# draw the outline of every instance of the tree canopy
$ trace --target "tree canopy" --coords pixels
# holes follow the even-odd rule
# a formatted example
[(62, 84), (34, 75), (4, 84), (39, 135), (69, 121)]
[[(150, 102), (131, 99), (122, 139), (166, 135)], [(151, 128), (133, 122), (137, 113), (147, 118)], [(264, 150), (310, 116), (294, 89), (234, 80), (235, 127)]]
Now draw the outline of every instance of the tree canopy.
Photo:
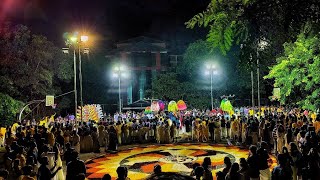
[[(62, 54), (61, 49), (57, 47), (44, 36), (33, 34), (31, 32), (26, 26), (20, 25), (13, 26), (9, 24), (4, 24), (0, 30), (0, 87), (2, 95), (11, 101), (9, 102), (15, 102), (15, 100), (25, 102), (37, 99), (44, 99), (46, 94), (57, 95), (61, 93), (61, 89), (60, 86), (62, 82), (67, 82), (72, 76), (72, 61), (69, 61), (67, 57)], [(3, 113), (8, 116), (2, 116), (1, 118), (11, 119), (12, 115), (11, 113)], [(22, 103), (13, 103), (12, 108), (17, 108)], [(4, 111), (1, 108), (0, 111)], [(14, 110), (9, 112), (15, 112)]]
[(280, 88), (280, 101), (287, 104), (298, 105), (304, 109), (315, 110), (319, 108), (320, 102), (320, 88), (320, 73), (319, 69), (320, 65), (320, 40), (318, 35), (306, 35), (302, 32), (294, 43), (285, 43), (284, 46), (285, 51), (283, 55), (277, 59), (277, 64), (271, 67), (269, 74), (264, 78), (273, 79), (275, 80), (274, 86)]

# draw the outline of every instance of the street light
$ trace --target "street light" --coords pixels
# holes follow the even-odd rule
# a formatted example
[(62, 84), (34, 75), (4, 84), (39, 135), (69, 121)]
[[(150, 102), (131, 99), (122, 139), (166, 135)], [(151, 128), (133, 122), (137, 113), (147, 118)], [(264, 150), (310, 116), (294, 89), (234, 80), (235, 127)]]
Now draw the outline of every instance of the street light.
[(212, 106), (211, 110), (213, 110), (214, 105), (213, 104), (213, 75), (216, 75), (217, 73), (216, 65), (215, 64), (211, 62), (211, 63), (206, 64), (206, 68), (207, 70), (205, 72), (206, 75), (210, 75), (211, 92), (211, 108)]
[(119, 112), (120, 114), (122, 110), (121, 99), (121, 76), (126, 76), (126, 72), (127, 68), (122, 64), (118, 64), (114, 66), (113, 71), (113, 77), (118, 78), (118, 96), (119, 100), (118, 98), (119, 104)]
[[(77, 101), (77, 85), (76, 80), (77, 82), (76, 73), (76, 54), (77, 44), (78, 46), (79, 65), (79, 72), (80, 90), (80, 105), (81, 103), (80, 112), (81, 110), (80, 114), (81, 122), (83, 122), (82, 112), (83, 104), (83, 97), (82, 78), (82, 70), (81, 51), (81, 45), (82, 43), (86, 43), (89, 39), (89, 37), (85, 35), (80, 36), (80, 41), (78, 41), (79, 38), (78, 33), (73, 33), (73, 34), (69, 36), (68, 32), (66, 38), (66, 45), (70, 47), (73, 46), (74, 65), (74, 83), (75, 101), (75, 116), (77, 112), (77, 106), (78, 108)], [(63, 48), (63, 52), (66, 53), (68, 53), (69, 48)], [(84, 53), (87, 53), (88, 55), (89, 51), (88, 48), (84, 48)]]
[(258, 101), (259, 117), (261, 116), (260, 107), (260, 74), (259, 59), (259, 51), (263, 51), (264, 50), (267, 45), (268, 47), (268, 43), (265, 38), (261, 38), (263, 39), (260, 39), (258, 43), (257, 54), (257, 85)]

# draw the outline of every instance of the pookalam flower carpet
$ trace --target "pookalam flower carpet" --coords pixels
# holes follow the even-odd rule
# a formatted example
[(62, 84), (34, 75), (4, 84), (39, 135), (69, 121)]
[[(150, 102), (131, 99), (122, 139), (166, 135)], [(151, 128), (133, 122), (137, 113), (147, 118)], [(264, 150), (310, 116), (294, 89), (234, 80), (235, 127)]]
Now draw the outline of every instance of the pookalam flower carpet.
[[(233, 146), (206, 144), (201, 144), (186, 143), (182, 144), (175, 144), (157, 145), (141, 146), (124, 150), (114, 153), (106, 153), (105, 155), (86, 161), (87, 173), (87, 179), (94, 180), (102, 178), (104, 174), (111, 174), (112, 179), (116, 179), (117, 175), (116, 171), (119, 166), (125, 166), (128, 170), (128, 177), (132, 180), (137, 180), (145, 178), (152, 174), (154, 166), (158, 164), (161, 165), (163, 172), (177, 172), (186, 175), (190, 175), (194, 163), (202, 164), (205, 157), (210, 157), (212, 164), (212, 172), (215, 177), (215, 172), (221, 171), (224, 167), (224, 159), (227, 155), (233, 162), (239, 162), (239, 158), (248, 158), (248, 150)], [(271, 169), (276, 165), (276, 160), (274, 156), (270, 156), (269, 164)]]

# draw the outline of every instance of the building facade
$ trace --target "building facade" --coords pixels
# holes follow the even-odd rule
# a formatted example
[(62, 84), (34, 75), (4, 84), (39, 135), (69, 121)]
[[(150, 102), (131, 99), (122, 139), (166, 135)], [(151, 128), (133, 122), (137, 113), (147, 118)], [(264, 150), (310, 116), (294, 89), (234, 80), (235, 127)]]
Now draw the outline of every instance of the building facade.
[(124, 105), (131, 104), (138, 100), (142, 100), (145, 98), (151, 98), (146, 96), (146, 91), (152, 89), (152, 79), (157, 77), (155, 76), (160, 73), (169, 69), (169, 68), (177, 65), (180, 57), (179, 55), (170, 55), (167, 48), (167, 44), (165, 42), (147, 37), (141, 36), (123, 41), (116, 44), (116, 48), (110, 51), (106, 57), (110, 60), (114, 62), (125, 64), (130, 72), (130, 76), (121, 84), (121, 90), (123, 102)]

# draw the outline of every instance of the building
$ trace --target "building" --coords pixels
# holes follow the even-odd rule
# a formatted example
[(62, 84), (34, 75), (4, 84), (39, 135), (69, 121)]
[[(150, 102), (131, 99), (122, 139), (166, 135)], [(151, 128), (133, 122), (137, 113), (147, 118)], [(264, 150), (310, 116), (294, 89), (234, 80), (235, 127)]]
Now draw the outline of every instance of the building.
[(112, 61), (119, 61), (124, 64), (126, 64), (130, 71), (130, 75), (129, 79), (126, 79), (127, 84), (121, 84), (123, 104), (131, 104), (138, 100), (143, 100), (146, 96), (146, 91), (152, 88), (152, 79), (156, 77), (159, 73), (167, 70), (171, 67), (177, 65), (179, 60), (181, 56), (177, 55), (169, 55), (167, 45), (165, 42), (147, 37), (141, 36), (123, 41), (116, 44), (116, 48), (110, 51), (106, 57)]

